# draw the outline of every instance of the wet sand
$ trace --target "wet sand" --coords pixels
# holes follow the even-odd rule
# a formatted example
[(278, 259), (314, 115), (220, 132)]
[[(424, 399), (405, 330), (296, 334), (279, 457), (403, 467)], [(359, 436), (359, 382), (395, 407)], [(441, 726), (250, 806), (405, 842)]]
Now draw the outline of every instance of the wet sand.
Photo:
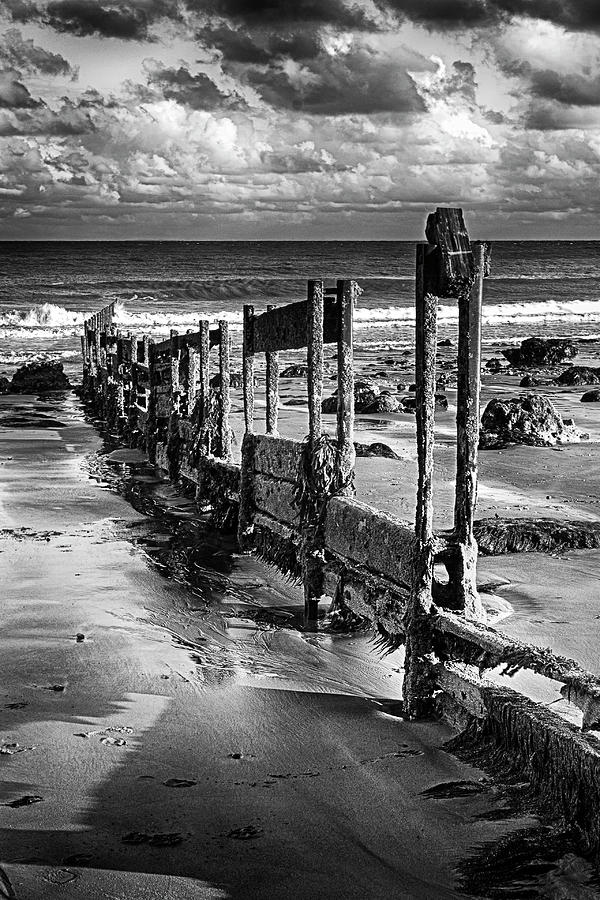
[[(98, 456), (102, 443), (73, 398), (47, 405), (30, 398), (2, 398), (1, 409), (52, 414), (65, 428), (0, 428), (1, 499), (0, 574), (3, 583), (0, 712), (1, 727), (0, 842), (5, 895), (25, 900), (59, 896), (69, 898), (322, 898), (457, 897), (455, 865), (482, 843), (511, 832), (531, 820), (490, 821), (501, 804), (498, 790), (484, 774), (441, 749), (451, 732), (439, 723), (406, 724), (397, 715), (400, 686), (397, 656), (380, 660), (366, 636), (343, 637), (303, 633), (285, 622), (299, 613), (300, 596), (253, 559), (236, 556), (226, 540), (210, 542), (192, 516), (189, 505), (148, 469), (138, 471), (138, 498), (150, 489), (164, 516), (144, 517), (113, 489), (107, 469)], [(456, 780), (472, 786), (440, 800), (424, 796), (421, 791)], [(195, 533), (197, 557), (183, 553)], [(114, 465), (114, 480), (122, 478), (123, 466)]]

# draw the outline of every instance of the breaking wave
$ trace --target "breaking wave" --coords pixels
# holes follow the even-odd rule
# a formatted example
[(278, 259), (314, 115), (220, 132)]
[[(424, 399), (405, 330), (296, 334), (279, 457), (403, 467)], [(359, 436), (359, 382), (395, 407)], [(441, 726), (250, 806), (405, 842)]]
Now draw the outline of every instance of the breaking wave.
[[(600, 323), (600, 300), (562, 300), (483, 304), (483, 326), (519, 326), (519, 330), (555, 323), (572, 323), (576, 325)], [(0, 335), (4, 337), (22, 338), (35, 337), (40, 339), (79, 335), (84, 322), (95, 310), (84, 312), (72, 310), (52, 303), (44, 303), (26, 310), (11, 310), (0, 314)], [(234, 331), (242, 328), (242, 309), (223, 309), (200, 313), (197, 307), (189, 312), (165, 311), (164, 303), (161, 310), (127, 308), (123, 302), (117, 301), (115, 305), (115, 324), (123, 330), (158, 333), (166, 332), (172, 327), (181, 331), (189, 329), (197, 330), (199, 319), (227, 320)], [(386, 327), (410, 326), (414, 324), (414, 310), (411, 305), (380, 307), (358, 305), (355, 314), (356, 328), (362, 330)], [(438, 314), (439, 325), (452, 325), (457, 322), (458, 312), (456, 303), (440, 302)], [(150, 307), (154, 298), (133, 296), (127, 302), (131, 304), (142, 303)]]

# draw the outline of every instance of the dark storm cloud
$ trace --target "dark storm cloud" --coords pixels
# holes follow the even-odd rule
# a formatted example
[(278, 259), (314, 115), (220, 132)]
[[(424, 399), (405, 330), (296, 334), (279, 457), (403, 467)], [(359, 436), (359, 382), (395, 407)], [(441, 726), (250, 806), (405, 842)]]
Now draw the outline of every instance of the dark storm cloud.
[(303, 23), (332, 24), (344, 28), (371, 28), (375, 23), (361, 7), (350, 2), (346, 3), (341, 0), (186, 0), (186, 6), (193, 11), (213, 13), (236, 21), (263, 26), (267, 25), (273, 29), (287, 26), (291, 23)]
[(411, 54), (411, 59), (402, 61), (380, 58), (370, 49), (360, 48), (342, 55), (322, 54), (305, 65), (303, 80), (294, 79), (281, 66), (273, 65), (265, 69), (253, 68), (246, 71), (246, 78), (269, 104), (317, 114), (334, 115), (357, 113), (366, 114), (382, 112), (409, 112), (424, 111), (425, 105), (406, 69), (411, 67), (411, 61), (419, 68), (430, 67), (421, 57)]
[(33, 73), (37, 72), (48, 75), (75, 75), (75, 71), (67, 60), (59, 54), (48, 51), (35, 45), (33, 40), (23, 40), (20, 31), (16, 29), (9, 29), (0, 40), (0, 62), (10, 68), (23, 72)]
[(46, 21), (56, 30), (80, 36), (98, 35), (129, 40), (144, 40), (148, 38), (148, 29), (149, 19), (146, 10), (127, 5), (111, 5), (98, 3), (93, 0), (54, 0), (48, 4)]
[(317, 31), (308, 27), (296, 33), (290, 32), (276, 33), (259, 30), (246, 31), (232, 28), (227, 25), (222, 25), (217, 28), (204, 28), (196, 36), (206, 46), (215, 48), (221, 52), (226, 62), (245, 64), (266, 64), (275, 56), (286, 56), (292, 59), (299, 60), (314, 58), (321, 51), (321, 45)]
[(77, 136), (94, 131), (95, 127), (88, 114), (81, 110), (75, 104), (66, 103), (57, 112), (42, 105), (34, 109), (21, 109), (14, 111), (10, 118), (0, 118), (0, 136), (6, 137), (15, 136), (40, 135), (62, 137)]
[(548, 21), (572, 30), (600, 31), (600, 4), (595, 0), (382, 0), (381, 6), (391, 9), (400, 16), (434, 29), (458, 29), (493, 24), (514, 16), (521, 16)]
[(565, 105), (578, 106), (593, 106), (600, 105), (600, 74), (593, 77), (587, 77), (581, 74), (568, 74), (558, 73), (552, 70), (536, 70), (531, 73), (531, 90), (538, 96), (546, 99), (555, 100)]
[(207, 74), (203, 73), (192, 74), (185, 66), (173, 68), (159, 66), (149, 72), (148, 81), (149, 86), (159, 90), (164, 98), (174, 100), (180, 104), (195, 110), (212, 110), (226, 106), (240, 105), (242, 98), (222, 92)]

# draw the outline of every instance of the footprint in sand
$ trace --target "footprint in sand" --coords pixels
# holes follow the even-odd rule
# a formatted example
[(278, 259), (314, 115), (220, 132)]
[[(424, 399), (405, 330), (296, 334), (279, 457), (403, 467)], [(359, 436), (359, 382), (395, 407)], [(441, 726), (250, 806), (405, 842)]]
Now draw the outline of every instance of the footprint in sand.
[(31, 805), (35, 803), (42, 802), (43, 798), (37, 795), (26, 795), (22, 797), (10, 802), (3, 804), (4, 806), (12, 808), (19, 808), (25, 806)]
[(478, 782), (468, 781), (451, 781), (435, 785), (428, 789), (421, 791), (421, 795), (430, 799), (450, 799), (482, 793), (488, 789), (486, 785)]
[(37, 749), (33, 746), (23, 747), (16, 743), (5, 743), (0, 745), (0, 754), (5, 755), (13, 755), (17, 753), (26, 752), (31, 751)]
[(172, 788), (185, 788), (194, 786), (198, 783), (192, 780), (172, 778), (162, 783), (166, 786)]
[(147, 844), (151, 846), (159, 847), (168, 846), (175, 846), (179, 844), (183, 841), (183, 836), (179, 833), (162, 833), (150, 834), (139, 832), (131, 832), (122, 836), (122, 843), (133, 845)]
[(254, 839), (262, 836), (263, 832), (262, 828), (258, 826), (250, 824), (250, 825), (239, 827), (228, 832), (227, 837), (238, 840), (245, 840)]

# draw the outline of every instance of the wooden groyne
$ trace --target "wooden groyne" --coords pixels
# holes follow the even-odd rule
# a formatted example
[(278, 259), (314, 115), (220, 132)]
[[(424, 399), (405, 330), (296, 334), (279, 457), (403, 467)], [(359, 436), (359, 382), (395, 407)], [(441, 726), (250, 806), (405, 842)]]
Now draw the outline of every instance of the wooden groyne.
[[(340, 280), (331, 288), (320, 281), (308, 281), (306, 300), (256, 313), (251, 305), (244, 308), (240, 371), (245, 427), (239, 465), (232, 460), (231, 401), (231, 345), (228, 322), (199, 322), (199, 330), (156, 342), (147, 336), (120, 333), (113, 323), (112, 305), (86, 320), (82, 342), (85, 397), (123, 442), (146, 450), (151, 461), (194, 490), (201, 506), (211, 506), (215, 523), (236, 528), (241, 549), (261, 556), (303, 584), (307, 622), (316, 621), (319, 601), (327, 596), (339, 612), (367, 618), (390, 645), (406, 645), (403, 693), (406, 716), (417, 718), (436, 714), (490, 742), (521, 770), (556, 817), (578, 830), (590, 852), (600, 856), (600, 744), (591, 730), (600, 726), (600, 680), (569, 659), (512, 639), (487, 625), (476, 585), (477, 546), (473, 532), (477, 488), (482, 296), (490, 258), (488, 244), (470, 241), (459, 209), (439, 209), (427, 219), (426, 242), (416, 246), (416, 404), (418, 483), (415, 522), (408, 522), (383, 513), (354, 499), (354, 412), (353, 313), (358, 287), (353, 280)], [(457, 297), (459, 312), (457, 412), (457, 462), (453, 530), (441, 534), (433, 530), (433, 463), (438, 297)], [(278, 434), (279, 352), (307, 348), (308, 435), (304, 441), (290, 440)], [(493, 668), (508, 676), (523, 668), (563, 686), (563, 695), (581, 711), (579, 727), (485, 674)], [(337, 349), (337, 412), (335, 437), (325, 435), (322, 424), (323, 352), (328, 343)], [(255, 367), (264, 358), (266, 405), (264, 433), (255, 432)], [(434, 574), (441, 565), (449, 576), (442, 582)]]

